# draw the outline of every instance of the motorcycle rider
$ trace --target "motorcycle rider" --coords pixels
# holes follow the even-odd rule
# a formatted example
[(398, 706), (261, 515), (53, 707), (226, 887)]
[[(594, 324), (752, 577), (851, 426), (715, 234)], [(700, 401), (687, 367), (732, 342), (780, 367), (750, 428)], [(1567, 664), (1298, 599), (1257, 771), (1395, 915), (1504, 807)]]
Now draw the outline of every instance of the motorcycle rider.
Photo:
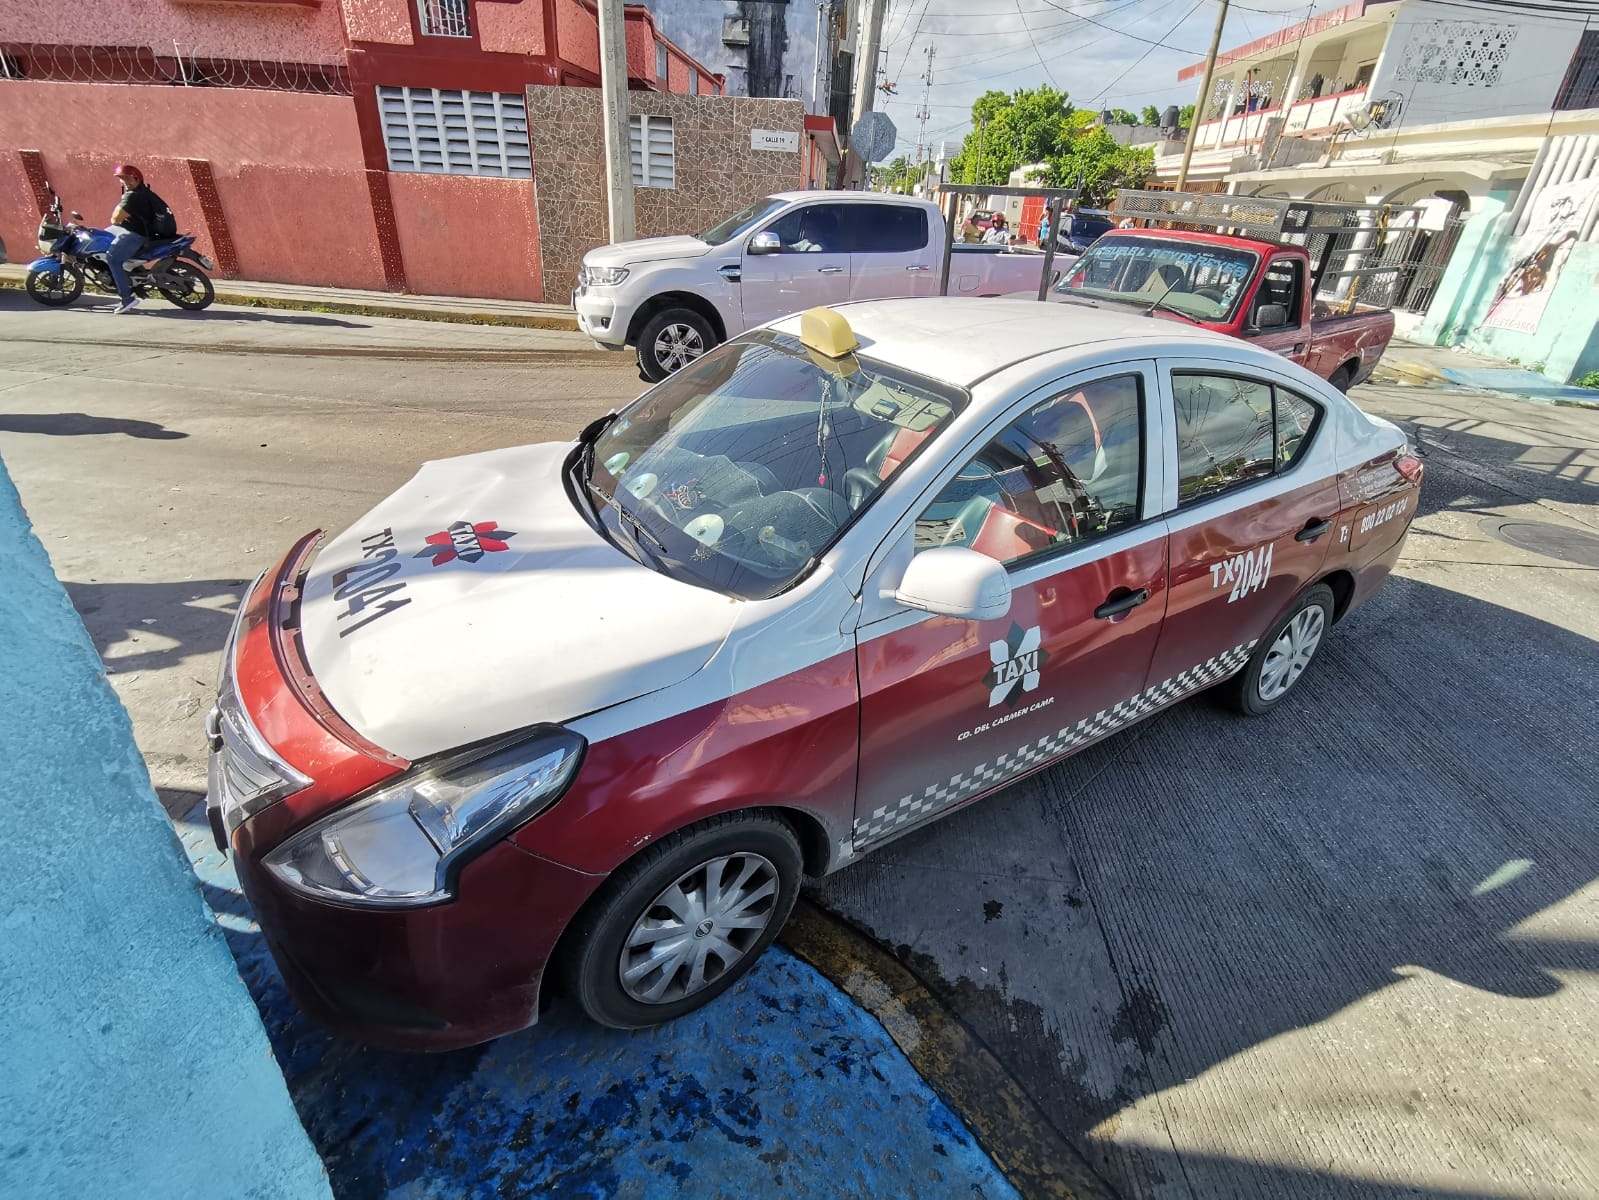
[(130, 312), (140, 304), (140, 299), (133, 294), (126, 269), (126, 263), (137, 256), (150, 241), (176, 235), (176, 223), (170, 208), (144, 181), (141, 171), (131, 164), (119, 164), (112, 173), (120, 181), (123, 192), (111, 219), (109, 231), (115, 236), (105, 258), (121, 302), (113, 311), (116, 315)]

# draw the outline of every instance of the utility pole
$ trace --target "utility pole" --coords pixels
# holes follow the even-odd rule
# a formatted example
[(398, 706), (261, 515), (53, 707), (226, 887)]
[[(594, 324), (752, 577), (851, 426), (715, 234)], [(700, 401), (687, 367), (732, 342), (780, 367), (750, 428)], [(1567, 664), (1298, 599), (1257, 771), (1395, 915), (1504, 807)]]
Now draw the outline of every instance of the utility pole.
[(623, 0), (598, 0), (601, 81), (604, 121), (609, 235), (612, 242), (631, 241), (635, 235), (635, 212), (631, 166), (628, 74)]
[(927, 66), (922, 77), (924, 84), (924, 91), (922, 103), (916, 114), (919, 121), (919, 128), (916, 155), (916, 167), (920, 168), (924, 158), (925, 138), (925, 131), (930, 115), (930, 98), (933, 79), (933, 61), (936, 54), (936, 46), (930, 42), (926, 49)]
[[(851, 130), (867, 112), (873, 111), (877, 79), (877, 64), (882, 27), (888, 0), (865, 0), (856, 63), (856, 77), (851, 124)], [(867, 176), (866, 164), (856, 154), (850, 174), (854, 179), (864, 181)]]
[(1198, 100), (1188, 134), (1184, 153), (1175, 186), (1177, 191), (1182, 191), (1186, 184), (1189, 168), (1197, 137), (1197, 132), (1208, 104), (1217, 55), (1230, 0), (1220, 0), (1217, 20), (1206, 60), (1205, 69)]

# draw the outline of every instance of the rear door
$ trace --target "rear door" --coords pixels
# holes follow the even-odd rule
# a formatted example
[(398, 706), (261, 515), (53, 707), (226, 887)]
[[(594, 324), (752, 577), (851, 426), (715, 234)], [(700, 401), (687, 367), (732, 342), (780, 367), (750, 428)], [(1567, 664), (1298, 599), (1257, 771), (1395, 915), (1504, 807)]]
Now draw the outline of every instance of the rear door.
[(1174, 680), (1195, 669), (1224, 674), (1245, 662), (1254, 644), (1297, 595), (1320, 574), (1337, 535), (1334, 528), (1341, 507), (1332, 430), (1320, 403), (1253, 369), (1212, 360), (1163, 360), (1160, 375), (1170, 397), (1167, 468), (1173, 483), (1168, 495), (1171, 568), (1168, 612), (1150, 677)]
[(761, 231), (777, 234), (781, 248), (774, 254), (743, 254), (739, 289), (746, 327), (752, 327), (818, 305), (840, 304), (849, 298), (851, 262), (849, 247), (849, 204), (824, 202), (796, 206), (762, 227)]
[(848, 208), (849, 227), (853, 235), (849, 299), (860, 300), (937, 295), (938, 288), (928, 209), (920, 205), (885, 203), (861, 203)]
[[(857, 639), (861, 700), (861, 751), (855, 838), (858, 848), (876, 844), (977, 797), (1135, 719), (1166, 602), (1167, 545), (1158, 505), (1163, 467), (1159, 449), (1146, 442), (1147, 431), (1157, 429), (1154, 364), (1134, 362), (1067, 379), (1033, 393), (965, 449), (917, 502), (866, 581)], [(905, 610), (891, 596), (913, 554), (937, 546), (965, 546), (1006, 563), (1013, 591), (1011, 609), (1004, 618), (981, 622)]]
[[(1255, 344), (1308, 368), (1314, 366), (1310, 340), (1309, 315), (1305, 310), (1307, 292), (1304, 260), (1292, 255), (1277, 255), (1268, 260), (1245, 321), (1246, 337)], [(1269, 326), (1260, 324), (1265, 306), (1281, 306), (1287, 313), (1286, 323)]]

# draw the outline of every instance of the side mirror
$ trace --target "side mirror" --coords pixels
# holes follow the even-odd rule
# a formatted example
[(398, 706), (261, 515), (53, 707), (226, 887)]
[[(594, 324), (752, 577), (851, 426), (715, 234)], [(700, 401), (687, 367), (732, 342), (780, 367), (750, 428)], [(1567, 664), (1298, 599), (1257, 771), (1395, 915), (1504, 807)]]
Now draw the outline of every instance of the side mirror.
[(75, 221), (81, 221), (84, 219), (81, 213), (73, 209), (68, 215)]
[(781, 242), (777, 234), (767, 231), (762, 231), (754, 234), (747, 246), (747, 253), (754, 255), (760, 255), (778, 253), (781, 249)]
[(997, 619), (1009, 612), (1011, 601), (1011, 588), (1008, 575), (1002, 564), (982, 553), (963, 547), (936, 547), (916, 555), (907, 568), (899, 586), (889, 597), (912, 609), (973, 620)]
[(1261, 304), (1256, 311), (1254, 325), (1256, 329), (1264, 330), (1285, 327), (1288, 323), (1288, 312), (1286, 306), (1279, 304), (1268, 304)]

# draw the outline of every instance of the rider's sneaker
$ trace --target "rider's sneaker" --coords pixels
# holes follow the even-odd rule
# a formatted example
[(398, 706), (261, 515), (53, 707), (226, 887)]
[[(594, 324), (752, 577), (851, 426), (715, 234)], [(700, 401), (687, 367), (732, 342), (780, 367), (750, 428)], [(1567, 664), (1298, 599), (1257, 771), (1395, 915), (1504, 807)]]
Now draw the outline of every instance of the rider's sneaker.
[(112, 310), (113, 314), (122, 314), (130, 312), (139, 306), (141, 302), (140, 298), (136, 296), (120, 304)]

